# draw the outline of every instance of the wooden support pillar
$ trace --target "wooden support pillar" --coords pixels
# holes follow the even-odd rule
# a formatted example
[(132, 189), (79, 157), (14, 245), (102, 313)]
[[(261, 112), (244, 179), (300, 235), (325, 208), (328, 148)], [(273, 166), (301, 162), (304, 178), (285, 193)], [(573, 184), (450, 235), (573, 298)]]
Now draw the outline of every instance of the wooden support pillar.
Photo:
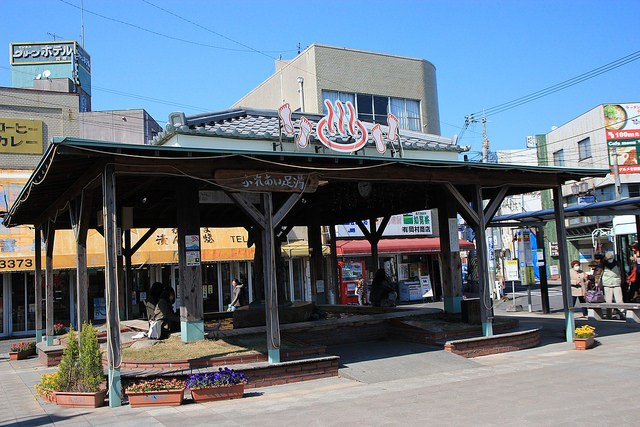
[(179, 284), (182, 294), (180, 309), (181, 331), (181, 340), (186, 343), (204, 339), (203, 301), (202, 292), (201, 248), (200, 233), (200, 218), (198, 188), (193, 181), (185, 181), (176, 194), (178, 205), (177, 214), (178, 236)]
[(485, 215), (483, 205), (482, 188), (476, 184), (474, 191), (473, 200), (475, 211), (478, 217), (478, 223), (475, 230), (476, 242), (476, 248), (478, 255), (478, 271), (480, 298), (481, 316), (482, 327), (484, 336), (493, 336), (493, 311), (491, 295), (491, 291), (488, 267), (488, 251), (487, 247)]
[(446, 313), (461, 313), (462, 289), (462, 268), (457, 226), (457, 215), (455, 204), (445, 198), (441, 198), (438, 205), (438, 215), (439, 237), (440, 244), (442, 284), (444, 301), (444, 308)]
[(131, 319), (133, 314), (132, 296), (133, 282), (132, 262), (131, 239), (131, 229), (124, 229), (124, 248), (123, 252), (124, 258), (124, 269), (125, 285), (124, 285), (126, 297), (126, 312), (125, 314), (127, 319)]
[(558, 241), (559, 264), (561, 282), (561, 286), (563, 298), (563, 306), (565, 314), (565, 329), (567, 342), (572, 342), (574, 337), (575, 322), (573, 310), (573, 299), (571, 294), (568, 257), (567, 241), (564, 212), (562, 189), (560, 185), (553, 189), (553, 197), (557, 237)]
[(116, 187), (114, 165), (106, 165), (103, 174), (103, 219), (105, 250), (105, 278), (107, 319), (107, 356), (109, 407), (120, 407), (122, 402), (120, 373), (121, 355), (121, 348), (119, 314), (118, 305), (117, 246), (116, 197), (115, 193)]
[(376, 270), (380, 268), (378, 245), (381, 236), (378, 234), (377, 225), (376, 223), (378, 219), (374, 217), (369, 219), (370, 227), (370, 232), (369, 241), (371, 248), (371, 252), (374, 266)]
[(35, 276), (34, 281), (35, 309), (35, 313), (36, 343), (40, 343), (42, 340), (42, 283), (42, 269), (41, 232), (42, 230), (40, 226), (35, 227), (34, 244), (34, 272)]
[(378, 244), (391, 217), (390, 215), (383, 217), (383, 218), (378, 228), (377, 224), (377, 218), (369, 218), (370, 228), (367, 228), (363, 222), (359, 220), (356, 223), (367, 240), (370, 245), (374, 269), (376, 270), (380, 268), (378, 248)]
[(274, 228), (280, 224), (290, 210), (301, 198), (303, 193), (292, 194), (274, 214), (273, 210), (272, 193), (261, 193), (262, 213), (244, 197), (237, 193), (229, 193), (230, 197), (235, 200), (239, 207), (251, 218), (254, 223), (260, 227), (262, 236), (263, 266), (266, 320), (267, 344), (269, 362), (277, 364), (280, 360), (280, 337), (279, 320), (277, 303), (278, 299), (277, 295), (276, 266), (274, 248)]
[(87, 261), (87, 249), (86, 244), (88, 232), (88, 225), (90, 212), (88, 207), (92, 204), (90, 197), (82, 193), (80, 197), (72, 202), (69, 210), (71, 222), (74, 233), (76, 245), (76, 316), (78, 330), (81, 330), (82, 324), (88, 321), (88, 284)]
[(324, 272), (324, 263), (322, 249), (321, 226), (315, 223), (308, 227), (308, 242), (311, 253), (311, 273), (312, 287), (315, 291), (313, 296), (316, 303), (322, 304), (326, 303), (326, 290)]
[(264, 226), (262, 230), (264, 262), (263, 266), (265, 289), (266, 332), (267, 336), (267, 348), (269, 361), (272, 363), (280, 363), (280, 335), (278, 309), (277, 284), (276, 279), (276, 266), (274, 248), (274, 224), (272, 198), (272, 193), (262, 193), (262, 200), (264, 220)]
[(47, 221), (44, 232), (45, 248), (45, 276), (46, 298), (46, 328), (47, 346), (53, 345), (53, 338), (54, 334), (53, 330), (54, 320), (54, 295), (53, 272), (53, 249), (54, 245), (55, 229), (54, 225), (51, 221)]

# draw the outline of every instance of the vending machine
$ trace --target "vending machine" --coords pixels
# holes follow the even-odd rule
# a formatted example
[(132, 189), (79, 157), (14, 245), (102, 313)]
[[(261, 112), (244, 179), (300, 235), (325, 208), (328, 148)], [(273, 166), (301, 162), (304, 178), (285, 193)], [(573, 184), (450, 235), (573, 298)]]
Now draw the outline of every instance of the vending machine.
[(338, 261), (339, 273), (339, 300), (340, 304), (358, 304), (358, 299), (356, 293), (356, 282), (361, 276), (366, 281), (365, 261)]

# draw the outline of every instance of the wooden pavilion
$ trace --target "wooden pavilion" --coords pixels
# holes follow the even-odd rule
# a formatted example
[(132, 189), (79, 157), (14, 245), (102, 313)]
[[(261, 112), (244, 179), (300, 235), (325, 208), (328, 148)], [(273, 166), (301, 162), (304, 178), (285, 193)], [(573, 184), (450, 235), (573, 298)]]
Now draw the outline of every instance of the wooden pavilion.
[[(172, 113), (167, 130), (157, 137), (154, 145), (138, 145), (67, 138), (54, 140), (4, 220), (6, 226), (34, 225), (36, 254), (45, 248), (46, 336), (49, 344), (53, 335), (53, 243), (56, 229), (74, 229), (77, 245), (77, 287), (78, 325), (87, 319), (86, 276), (86, 230), (98, 229), (105, 238), (105, 280), (106, 286), (110, 406), (119, 406), (119, 304), (125, 304), (121, 283), (126, 282), (133, 252), (159, 227), (175, 227), (178, 231), (179, 284), (183, 295), (180, 309), (182, 340), (187, 342), (204, 338), (199, 241), (201, 227), (246, 227), (262, 258), (256, 261), (256, 285), (263, 290), (270, 362), (278, 362), (280, 343), (275, 259), (279, 235), (296, 226), (307, 226), (312, 260), (312, 289), (319, 295), (323, 281), (321, 226), (358, 222), (372, 247), (372, 255), (377, 259), (377, 244), (391, 215), (427, 209), (437, 209), (441, 251), (448, 264), (441, 266), (446, 311), (459, 312), (462, 298), (461, 266), (457, 231), (459, 214), (474, 229), (478, 243), (486, 241), (485, 230), (505, 196), (552, 188), (554, 195), (564, 297), (570, 301), (561, 184), (589, 176), (604, 176), (608, 171), (602, 170), (486, 164), (455, 160), (464, 147), (457, 146), (453, 140), (433, 135), (404, 132), (371, 124), (334, 122), (328, 117), (241, 109), (188, 117)], [(477, 245), (483, 334), (492, 335), (492, 303), (489, 292), (486, 244)], [(42, 300), (40, 283), (41, 257), (36, 257), (36, 301)], [(131, 242), (130, 229), (150, 229), (139, 242)], [(566, 314), (569, 335), (573, 330), (573, 317), (568, 303)], [(36, 304), (36, 329), (42, 333), (40, 304)], [(371, 230), (362, 226), (362, 220), (370, 220)], [(376, 218), (383, 218), (376, 229)]]

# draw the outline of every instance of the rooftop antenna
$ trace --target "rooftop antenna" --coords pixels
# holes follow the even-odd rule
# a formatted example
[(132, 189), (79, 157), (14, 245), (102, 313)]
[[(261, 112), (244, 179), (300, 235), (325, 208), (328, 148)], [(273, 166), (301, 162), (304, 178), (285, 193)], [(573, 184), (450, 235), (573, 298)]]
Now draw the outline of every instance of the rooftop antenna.
[(297, 45), (297, 54), (299, 55), (301, 52), (301, 45), (299, 42)]
[(81, 0), (81, 4), (80, 8), (81, 12), (81, 45), (84, 49), (84, 17), (83, 0)]
[(54, 33), (48, 32), (46, 33), (53, 38), (53, 41), (56, 41), (57, 37), (58, 38), (62, 39), (60, 38), (63, 38)]

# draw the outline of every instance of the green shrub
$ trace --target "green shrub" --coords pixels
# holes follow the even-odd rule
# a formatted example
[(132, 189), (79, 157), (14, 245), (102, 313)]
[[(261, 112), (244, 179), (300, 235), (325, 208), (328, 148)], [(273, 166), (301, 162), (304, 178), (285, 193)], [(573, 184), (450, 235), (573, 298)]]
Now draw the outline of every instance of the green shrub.
[(55, 386), (55, 391), (90, 392), (98, 392), (104, 379), (101, 354), (97, 337), (94, 329), (91, 323), (85, 323), (82, 327), (79, 343), (76, 332), (71, 326), (69, 329), (67, 346), (63, 352), (62, 358), (58, 368), (58, 373)]
[(84, 323), (80, 336), (80, 345), (79, 366), (81, 378), (79, 378), (78, 385), (79, 391), (90, 392), (96, 392), (100, 390), (100, 386), (104, 379), (104, 373), (102, 365), (102, 358), (96, 333), (91, 323)]
[(80, 373), (78, 361), (79, 361), (79, 344), (78, 344), (76, 331), (70, 326), (68, 334), (68, 341), (63, 353), (58, 369), (55, 391), (75, 391), (75, 387)]

